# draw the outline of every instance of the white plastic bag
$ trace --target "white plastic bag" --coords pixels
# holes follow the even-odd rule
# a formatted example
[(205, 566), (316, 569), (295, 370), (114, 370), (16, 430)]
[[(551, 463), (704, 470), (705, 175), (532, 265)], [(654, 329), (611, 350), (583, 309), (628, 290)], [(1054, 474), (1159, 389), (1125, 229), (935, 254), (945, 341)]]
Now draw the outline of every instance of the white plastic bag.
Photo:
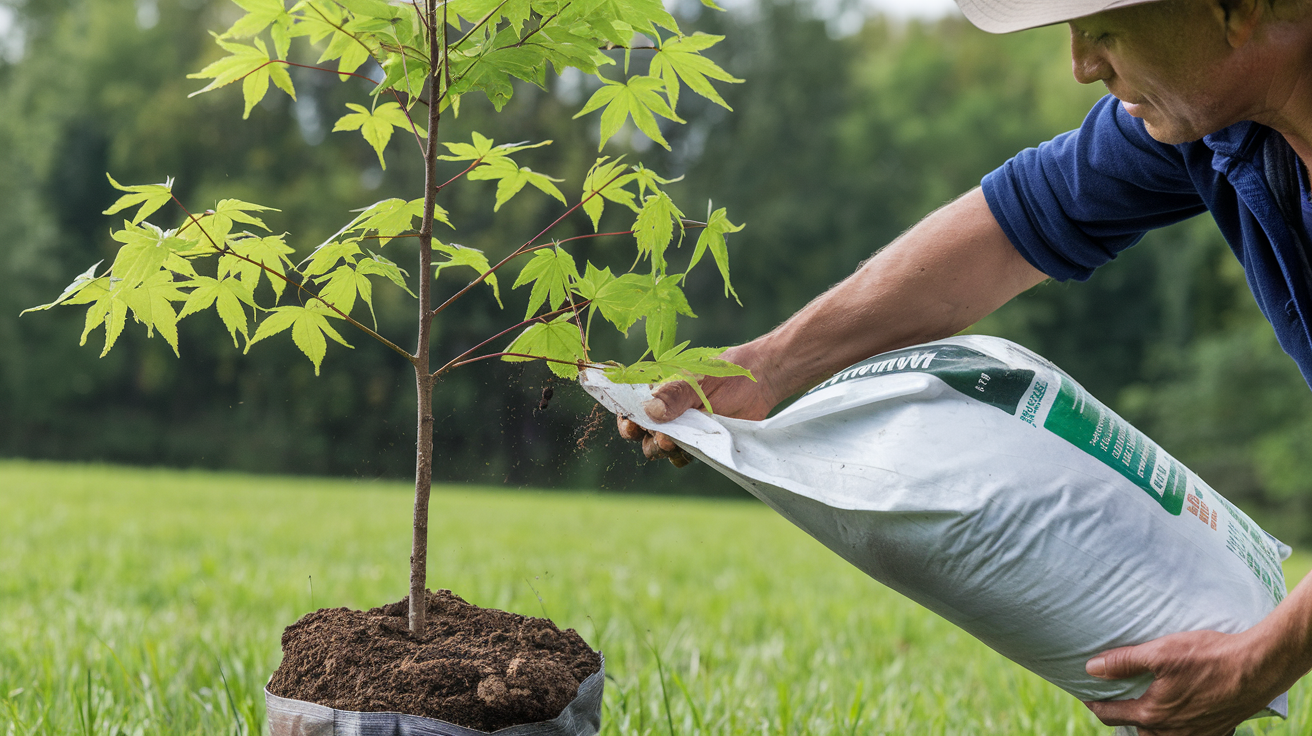
[[(766, 421), (752, 422), (691, 411), (667, 424), (652, 423), (640, 406), (651, 396), (648, 386), (611, 384), (598, 370), (586, 371), (580, 382), (606, 408), (671, 437), (688, 452), (715, 468), (867, 574), (946, 618), (1000, 653), (1084, 701), (1139, 697), (1152, 676), (1109, 682), (1086, 675), (1085, 662), (1100, 652), (1191, 629), (1238, 633), (1258, 623), (1286, 594), (1280, 562), (1289, 551), (1162, 449), (1088, 394), (1066, 374), (1030, 351), (998, 338), (967, 335), (881, 355), (845, 369)], [(1286, 695), (1280, 696), (1265, 714), (1287, 715)]]

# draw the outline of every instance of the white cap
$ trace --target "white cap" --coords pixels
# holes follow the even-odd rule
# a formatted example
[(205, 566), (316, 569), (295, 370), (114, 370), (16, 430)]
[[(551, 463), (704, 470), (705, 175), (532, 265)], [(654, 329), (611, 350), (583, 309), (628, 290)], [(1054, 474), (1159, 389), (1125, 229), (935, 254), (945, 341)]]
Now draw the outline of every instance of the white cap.
[(1155, 0), (956, 0), (959, 7), (968, 20), (983, 30), (992, 33), (1004, 33), (1064, 22), (1110, 9), (1140, 4)]

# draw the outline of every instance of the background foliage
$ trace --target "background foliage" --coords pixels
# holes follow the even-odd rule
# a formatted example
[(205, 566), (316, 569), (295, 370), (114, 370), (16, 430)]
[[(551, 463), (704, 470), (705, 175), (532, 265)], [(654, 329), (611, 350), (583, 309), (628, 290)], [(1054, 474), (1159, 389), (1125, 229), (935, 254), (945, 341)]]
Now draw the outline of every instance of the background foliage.
[[(275, 232), (296, 232), (300, 247), (323, 240), (357, 203), (413, 193), (423, 173), (405, 156), (386, 170), (354, 134), (329, 132), (347, 91), (332, 80), (293, 70), (298, 100), (271, 95), (240, 122), (240, 94), (185, 95), (202, 85), (186, 78), (219, 55), (205, 30), (226, 27), (241, 10), (225, 0), (0, 0), (0, 14), (13, 18), (0, 49), (0, 281), (0, 455), (371, 477), (407, 477), (414, 468), (410, 367), (372, 344), (328, 360), (320, 378), (290, 343), (262, 343), (242, 357), (217, 319), (193, 319), (179, 361), (164, 342), (126, 331), (114, 353), (97, 360), (94, 348), (78, 348), (81, 310), (55, 310), (17, 317), (19, 310), (51, 300), (76, 273), (110, 252), (109, 220), (98, 214), (116, 199), (102, 172), (133, 183), (175, 176), (184, 201), (235, 197), (282, 206), (265, 220)], [(962, 192), (1016, 151), (1076, 125), (1100, 91), (1073, 83), (1062, 28), (991, 38), (956, 20), (906, 24), (872, 18), (858, 33), (837, 37), (809, 5), (763, 0), (721, 15), (684, 2), (675, 11), (685, 28), (728, 36), (707, 54), (744, 83), (720, 88), (733, 114), (689, 94), (679, 108), (688, 125), (663, 128), (670, 152), (629, 126), (619, 131), (632, 159), (689, 179), (670, 188), (677, 202), (715, 201), (748, 226), (731, 244), (735, 286), (744, 306), (720, 299), (722, 283), (708, 270), (687, 284), (698, 317), (685, 328), (697, 344), (733, 344), (768, 330), (930, 210)], [(1083, 284), (1044, 284), (984, 321), (976, 330), (1013, 338), (1057, 362), (1282, 537), (1312, 542), (1312, 394), (1275, 343), (1226, 246), (1206, 217), (1154, 234)], [(552, 380), (543, 366), (490, 365), (454, 374), (437, 387), (436, 480), (728, 494), (735, 491), (708, 470), (644, 466), (605, 423), (578, 449), (592, 404), (579, 390), (561, 387), (547, 411), (536, 411), (541, 388)], [(496, 119), (471, 98), (443, 138), (460, 141), (474, 127), (500, 141), (554, 139), (552, 147), (523, 152), (525, 164), (579, 181), (596, 154), (593, 126), (570, 121), (593, 89), (583, 76), (565, 76), (543, 92), (525, 85)], [(501, 252), (509, 236), (546, 223), (548, 205), (539, 199), (510, 202), (492, 223), (484, 183), (453, 191), (443, 204), (464, 224), (462, 244)], [(475, 294), (437, 328), (454, 355), (491, 332), (491, 294)], [(409, 316), (380, 291), (377, 306), (383, 333)]]

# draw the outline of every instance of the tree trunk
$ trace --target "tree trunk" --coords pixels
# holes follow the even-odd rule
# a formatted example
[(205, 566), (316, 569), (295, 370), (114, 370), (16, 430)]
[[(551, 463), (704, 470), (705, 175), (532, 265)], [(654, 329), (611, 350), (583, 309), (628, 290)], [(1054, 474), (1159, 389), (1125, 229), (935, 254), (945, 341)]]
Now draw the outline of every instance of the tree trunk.
[(419, 237), (419, 328), (415, 363), (417, 398), (417, 453), (409, 602), (409, 629), (415, 637), (422, 638), (426, 630), (426, 574), (429, 508), (432, 475), (433, 431), (432, 391), (434, 380), (429, 371), (433, 314), (431, 260), (434, 213), (437, 188), (436, 171), (436, 147), (440, 117), (440, 82), (438, 62), (445, 46), (445, 22), (442, 27), (442, 38), (437, 35), (436, 0), (427, 0), (426, 7), (430, 57), (434, 64), (429, 86), (429, 135), (425, 152), (425, 189), (424, 208)]

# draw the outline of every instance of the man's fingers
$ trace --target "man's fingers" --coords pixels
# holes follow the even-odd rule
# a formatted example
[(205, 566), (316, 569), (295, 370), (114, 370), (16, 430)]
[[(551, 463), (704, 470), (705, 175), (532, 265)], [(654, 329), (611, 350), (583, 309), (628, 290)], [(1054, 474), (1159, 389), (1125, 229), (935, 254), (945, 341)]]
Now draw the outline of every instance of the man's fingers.
[(1104, 679), (1124, 679), (1147, 672), (1151, 672), (1151, 663), (1143, 646), (1136, 647), (1124, 647), (1108, 651), (1094, 657), (1086, 663), (1086, 672), (1092, 676)]
[(658, 422), (666, 422), (671, 421), (681, 415), (687, 410), (701, 404), (700, 399), (690, 385), (682, 380), (660, 385), (653, 393), (653, 398), (642, 406), (650, 418)]
[(669, 436), (662, 433), (655, 433), (655, 438), (657, 446), (665, 453), (672, 453), (678, 451), (679, 449), (678, 445)]
[(639, 425), (628, 418), (621, 415), (617, 415), (617, 420), (618, 432), (623, 439), (630, 441), (639, 441), (648, 433)]
[(1138, 726), (1140, 722), (1137, 717), (1138, 700), (1125, 700), (1123, 701), (1085, 701), (1084, 703), (1104, 725), (1113, 726)]

